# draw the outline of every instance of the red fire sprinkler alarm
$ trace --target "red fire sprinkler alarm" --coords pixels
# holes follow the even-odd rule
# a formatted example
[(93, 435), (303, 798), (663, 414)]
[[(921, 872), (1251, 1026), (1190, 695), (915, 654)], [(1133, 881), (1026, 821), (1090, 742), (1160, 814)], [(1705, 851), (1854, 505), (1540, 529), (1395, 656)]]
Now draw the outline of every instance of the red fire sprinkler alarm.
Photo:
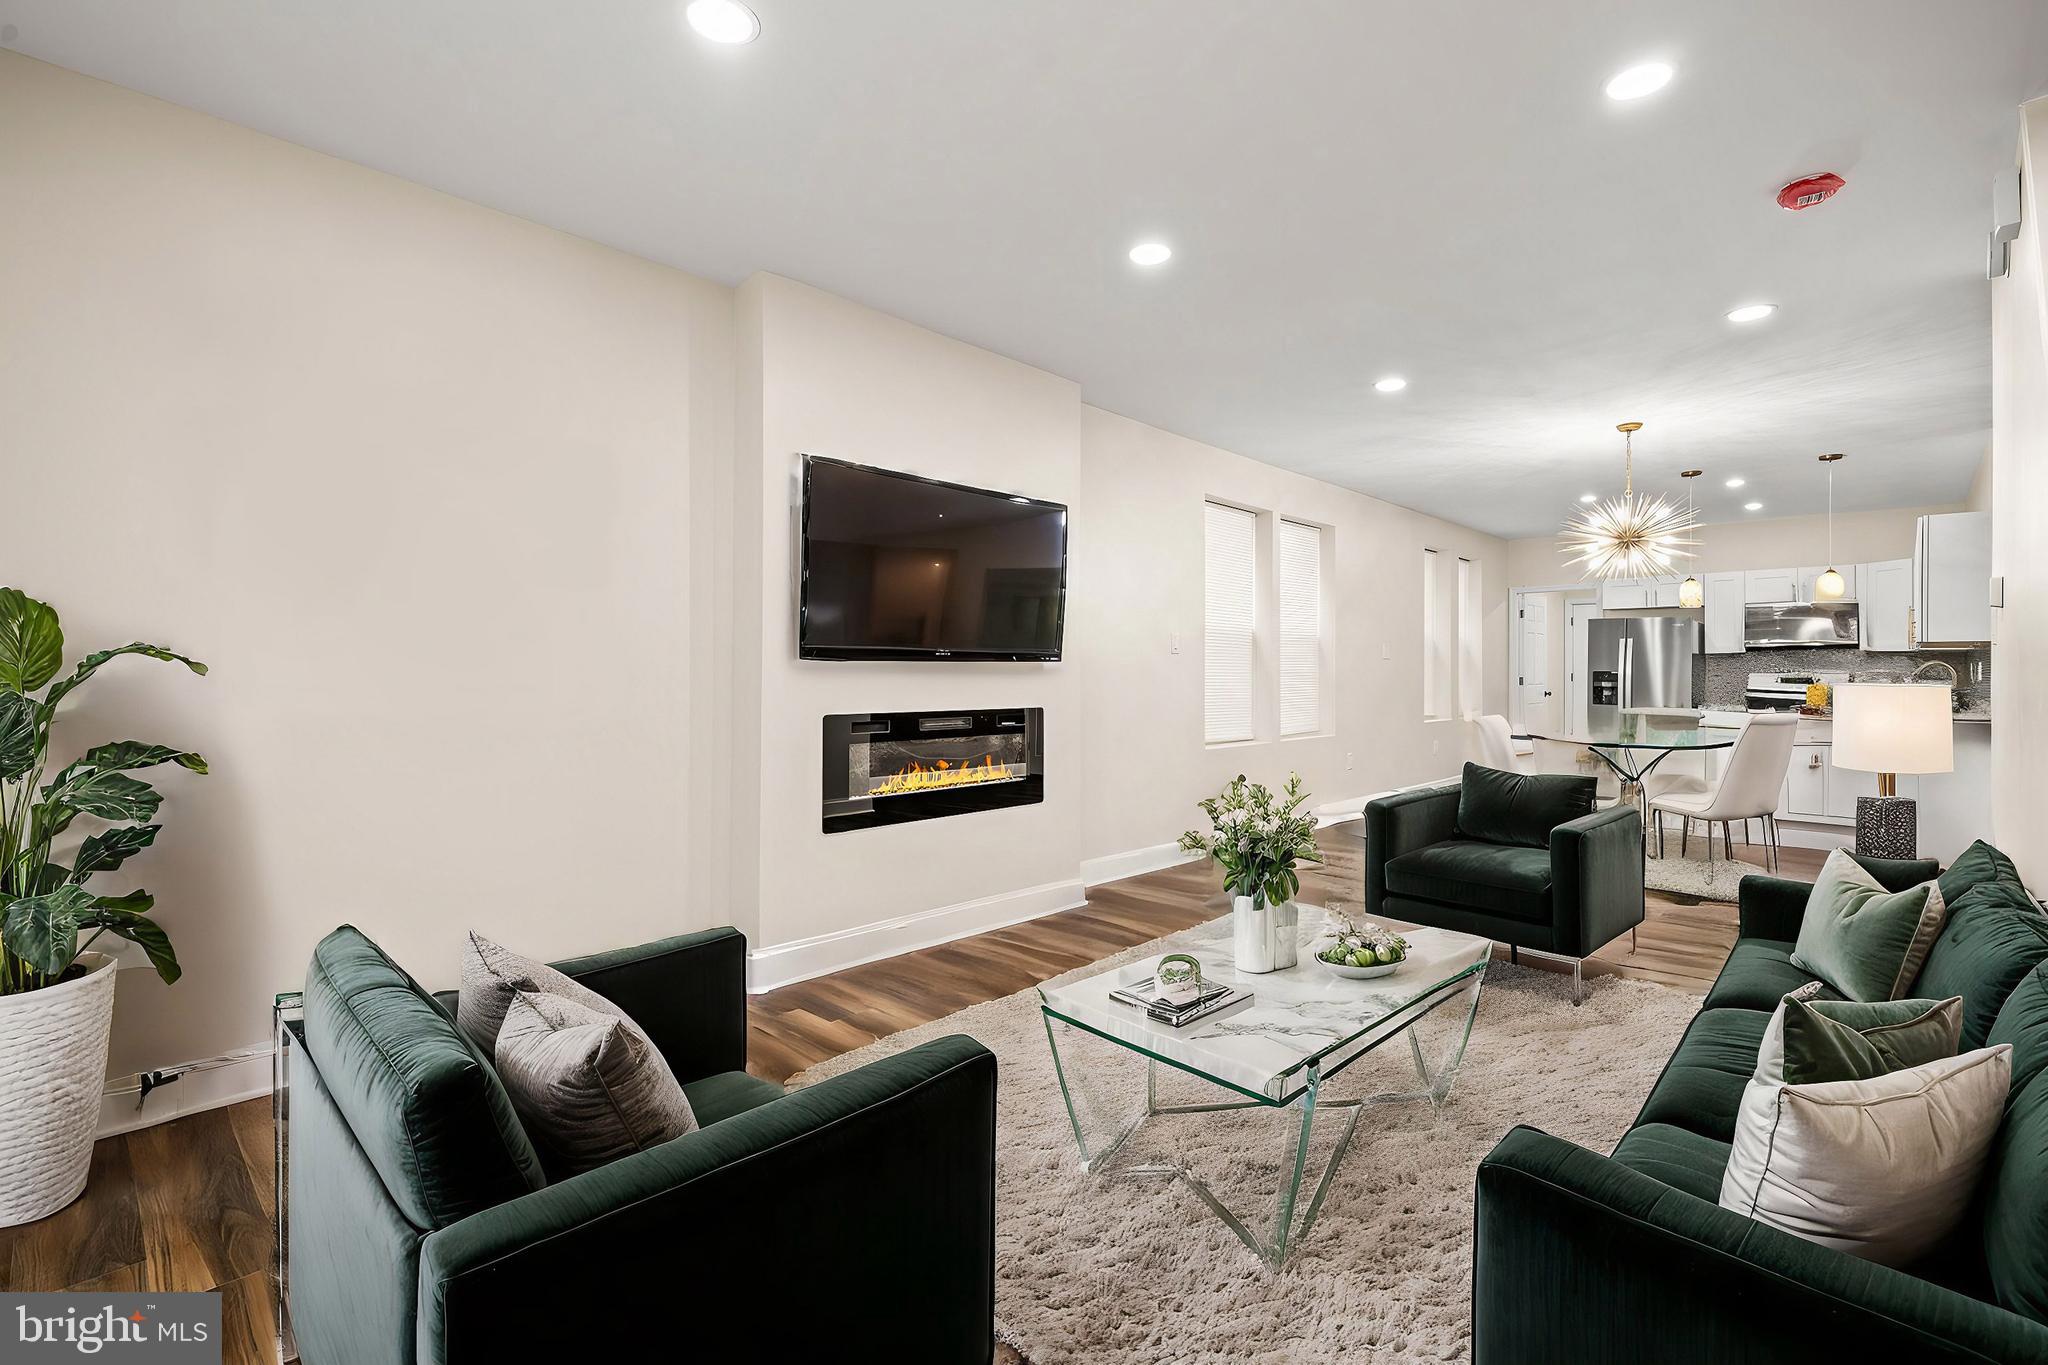
[(1845, 184), (1844, 178), (1832, 173), (1824, 173), (1802, 178), (1785, 185), (1777, 194), (1777, 203), (1786, 210), (1797, 211), (1813, 207), (1833, 197)]

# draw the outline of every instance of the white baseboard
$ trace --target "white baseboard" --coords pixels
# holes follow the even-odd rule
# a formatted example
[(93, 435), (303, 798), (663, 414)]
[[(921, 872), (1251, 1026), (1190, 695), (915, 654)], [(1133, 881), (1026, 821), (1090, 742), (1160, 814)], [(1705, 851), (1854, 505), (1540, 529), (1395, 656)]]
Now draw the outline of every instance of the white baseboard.
[(1157, 871), (1198, 859), (1204, 855), (1183, 851), (1175, 843), (1165, 843), (1085, 860), (1080, 865), (1081, 884), (1089, 888), (1109, 882)]
[(1046, 884), (823, 935), (749, 951), (747, 966), (747, 991), (760, 993), (807, 979), (1085, 905), (1085, 889), (1079, 879)]
[[(207, 1111), (272, 1093), (272, 1053), (267, 1049), (188, 1064), (198, 1069), (183, 1071), (177, 1079), (153, 1088), (139, 1106), (134, 1090), (103, 1095), (95, 1137), (102, 1138), (141, 1129), (185, 1115)], [(179, 1071), (180, 1067), (166, 1066), (163, 1071)]]
[(1836, 827), (1817, 825), (1797, 825), (1787, 822), (1780, 822), (1777, 827), (1780, 843), (1785, 846), (1830, 850), (1839, 848), (1853, 849), (1855, 841), (1854, 827)]

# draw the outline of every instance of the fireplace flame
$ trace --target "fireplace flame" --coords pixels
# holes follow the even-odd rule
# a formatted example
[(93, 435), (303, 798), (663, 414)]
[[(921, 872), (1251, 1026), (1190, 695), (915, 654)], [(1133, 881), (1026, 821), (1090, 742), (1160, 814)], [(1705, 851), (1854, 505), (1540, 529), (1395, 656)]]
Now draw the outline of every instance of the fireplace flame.
[(889, 796), (1020, 779), (1026, 775), (1019, 767), (996, 761), (991, 754), (980, 759), (961, 762), (935, 760), (929, 765), (916, 761), (884, 778), (871, 789), (870, 796)]

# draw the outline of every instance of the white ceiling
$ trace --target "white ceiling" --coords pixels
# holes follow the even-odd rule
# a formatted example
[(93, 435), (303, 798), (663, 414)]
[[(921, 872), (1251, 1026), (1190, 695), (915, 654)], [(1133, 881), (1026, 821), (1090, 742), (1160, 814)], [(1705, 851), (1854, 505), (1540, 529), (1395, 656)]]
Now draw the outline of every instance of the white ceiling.
[[(1961, 499), (1989, 439), (1989, 294), (1983, 271), (1991, 176), (2012, 159), (2019, 101), (2048, 89), (2048, 0), (1443, 0), (1425, 5), (1383, 0), (756, 0), (764, 34), (751, 47), (717, 48), (689, 33), (673, 0), (0, 0), (0, 39), (20, 51), (727, 283), (764, 269), (796, 278), (1080, 381), (1091, 403), (1505, 536), (1552, 531), (1578, 493), (1619, 484), (1618, 420), (1646, 421), (1638, 452), (1654, 488), (1699, 463), (1713, 521), (1754, 495), (1772, 516), (1819, 510), (1825, 495), (1816, 452), (1845, 450), (1836, 504), (1851, 509)], [(1650, 57), (1679, 69), (1664, 93), (1628, 105), (1602, 97), (1609, 74)], [(1850, 182), (1834, 203), (1794, 216), (1772, 202), (1781, 182), (1831, 168)], [(1172, 243), (1172, 263), (1146, 272), (1124, 255), (1148, 237)], [(1776, 317), (1745, 329), (1722, 314), (1753, 299), (1780, 304)], [(1388, 372), (1412, 381), (1391, 398), (1371, 389)]]

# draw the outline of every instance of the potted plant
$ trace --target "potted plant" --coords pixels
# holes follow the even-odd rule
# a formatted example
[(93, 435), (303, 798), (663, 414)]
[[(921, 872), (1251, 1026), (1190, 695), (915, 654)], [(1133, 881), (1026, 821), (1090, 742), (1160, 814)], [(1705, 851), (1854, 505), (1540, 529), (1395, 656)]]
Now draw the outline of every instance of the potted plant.
[[(131, 739), (100, 744), (44, 780), (54, 719), (63, 700), (109, 661), (125, 654), (178, 662), (203, 675), (206, 666), (156, 645), (137, 643), (85, 655), (62, 680), (63, 636), (56, 611), (13, 588), (0, 588), (0, 1227), (45, 1217), (75, 1199), (85, 1186), (104, 1082), (114, 994), (114, 958), (90, 949), (106, 933), (137, 943), (166, 983), (181, 973), (167, 936), (149, 915), (154, 899), (145, 891), (101, 895), (86, 884), (151, 845), (161, 826), (151, 822), (162, 796), (131, 773), (169, 763), (203, 775), (207, 764), (193, 752)], [(69, 836), (81, 816), (95, 829), (74, 842)]]
[(1198, 803), (1211, 822), (1211, 832), (1188, 831), (1178, 840), (1181, 850), (1206, 854), (1224, 869), (1226, 890), (1233, 896), (1233, 937), (1235, 962), (1239, 971), (1261, 974), (1294, 966), (1298, 960), (1298, 913), (1292, 901), (1299, 890), (1296, 862), (1322, 862), (1315, 840), (1316, 821), (1300, 810), (1307, 800), (1298, 773), (1291, 775), (1279, 796), (1239, 774), (1220, 795)]

